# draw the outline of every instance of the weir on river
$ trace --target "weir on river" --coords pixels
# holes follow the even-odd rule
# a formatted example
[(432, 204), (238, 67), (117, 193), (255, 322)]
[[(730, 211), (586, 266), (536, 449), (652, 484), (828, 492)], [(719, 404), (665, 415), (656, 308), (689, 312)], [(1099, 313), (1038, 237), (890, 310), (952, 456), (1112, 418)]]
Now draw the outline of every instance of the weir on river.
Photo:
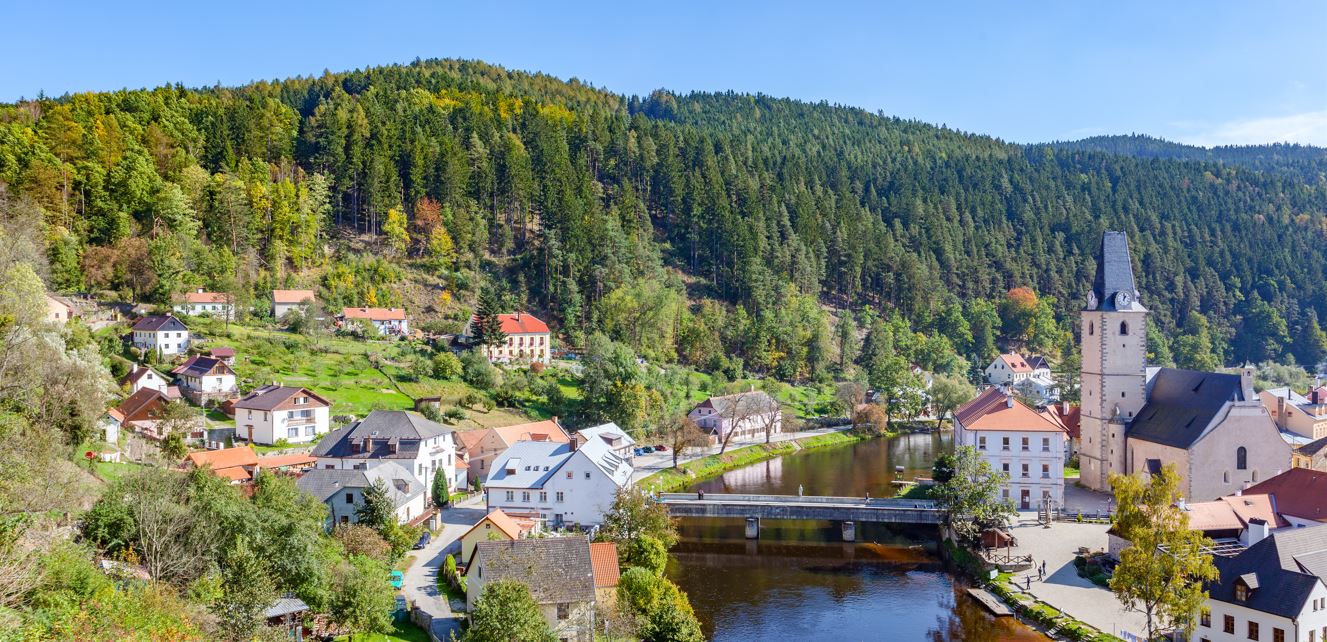
[(676, 517), (741, 518), (746, 520), (746, 538), (758, 539), (761, 520), (820, 520), (840, 523), (844, 541), (856, 541), (856, 523), (874, 523), (932, 525), (942, 523), (942, 513), (933, 501), (925, 500), (889, 499), (870, 499), (859, 497), (804, 496), (709, 493), (666, 493), (659, 496), (658, 501), (668, 507), (670, 515)]

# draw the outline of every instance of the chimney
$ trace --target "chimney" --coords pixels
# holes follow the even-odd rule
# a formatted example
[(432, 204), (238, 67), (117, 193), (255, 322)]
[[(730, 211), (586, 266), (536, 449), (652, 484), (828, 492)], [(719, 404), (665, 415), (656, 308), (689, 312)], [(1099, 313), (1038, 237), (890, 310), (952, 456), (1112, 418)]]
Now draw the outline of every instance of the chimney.
[(575, 452), (578, 448), (580, 444), (580, 440), (582, 439), (581, 433), (577, 432), (569, 442), (570, 451)]
[(1251, 518), (1245, 530), (1243, 545), (1250, 547), (1268, 537), (1269, 533), (1269, 528), (1267, 522), (1260, 518)]
[(1014, 406), (1015, 401), (1013, 397), (1011, 396), (1007, 396), (1006, 399), (1006, 404), (1007, 408), (1013, 408)]
[(1062, 409), (1062, 414), (1068, 415), (1070, 411), (1070, 403), (1067, 401), (1061, 401)]

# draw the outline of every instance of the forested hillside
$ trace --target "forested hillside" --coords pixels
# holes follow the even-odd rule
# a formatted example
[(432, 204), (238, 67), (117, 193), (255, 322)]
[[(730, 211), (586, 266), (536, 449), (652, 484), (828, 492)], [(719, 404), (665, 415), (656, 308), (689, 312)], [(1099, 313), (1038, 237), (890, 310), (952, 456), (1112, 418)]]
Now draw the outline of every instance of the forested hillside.
[[(655, 361), (799, 379), (824, 376), (852, 360), (854, 340), (825, 308), (849, 309), (875, 336), (863, 358), (895, 353), (936, 370), (960, 369), (953, 359), (982, 360), (994, 353), (997, 339), (1053, 354), (1065, 349), (1091, 275), (1102, 230), (1129, 231), (1145, 305), (1155, 312), (1154, 353), (1168, 361), (1168, 335), (1200, 336), (1173, 348), (1181, 364), (1291, 358), (1317, 364), (1327, 352), (1318, 317), (1327, 311), (1327, 182), (1321, 173), (1277, 169), (1315, 163), (1310, 152), (1291, 148), (1244, 163), (1162, 159), (1059, 146), (1023, 146), (851, 108), (731, 93), (621, 97), (586, 85), (472, 62), (439, 60), (245, 86), (81, 94), (0, 106), (0, 183), (11, 216), (36, 210), (44, 222), (50, 286), (60, 291), (114, 290), (132, 298), (162, 303), (190, 287), (220, 289), (252, 302), (274, 286), (316, 285), (328, 306), (407, 303), (429, 329), (456, 330), (484, 282), (500, 290), (507, 303), (546, 315), (573, 346), (600, 329)], [(1212, 160), (1246, 154), (1229, 148)]]
[(1193, 160), (1228, 164), (1258, 170), (1296, 174), (1309, 182), (1320, 182), (1327, 173), (1327, 149), (1311, 146), (1281, 143), (1268, 145), (1201, 147), (1172, 142), (1147, 135), (1133, 134), (1129, 135), (1096, 136), (1074, 141), (1050, 143), (1050, 146), (1061, 149), (1097, 151), (1147, 158)]

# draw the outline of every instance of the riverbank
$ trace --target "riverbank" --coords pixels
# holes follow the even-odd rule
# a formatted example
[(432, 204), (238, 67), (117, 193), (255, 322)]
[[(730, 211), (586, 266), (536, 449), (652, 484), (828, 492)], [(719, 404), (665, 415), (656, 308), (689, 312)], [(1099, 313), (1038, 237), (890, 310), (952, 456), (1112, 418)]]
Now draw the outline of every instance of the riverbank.
[(847, 445), (871, 439), (888, 438), (898, 435), (891, 432), (877, 433), (846, 429), (766, 444), (762, 443), (732, 449), (724, 453), (704, 456), (679, 464), (677, 468), (666, 468), (636, 481), (639, 486), (649, 491), (662, 492), (674, 492), (682, 490), (691, 484), (718, 476), (726, 472), (800, 451)]

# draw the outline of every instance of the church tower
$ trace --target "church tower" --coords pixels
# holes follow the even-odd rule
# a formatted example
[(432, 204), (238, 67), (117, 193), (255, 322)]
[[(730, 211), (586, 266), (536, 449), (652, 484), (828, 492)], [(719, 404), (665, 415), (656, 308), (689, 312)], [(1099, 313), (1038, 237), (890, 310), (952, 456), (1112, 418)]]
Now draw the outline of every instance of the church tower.
[(1139, 294), (1135, 284), (1126, 233), (1106, 231), (1103, 238), (1094, 280), (1081, 316), (1082, 363), (1081, 378), (1081, 427), (1080, 460), (1081, 482), (1090, 489), (1109, 491), (1109, 474), (1126, 474), (1126, 430), (1146, 401), (1146, 310), (1139, 301)]

